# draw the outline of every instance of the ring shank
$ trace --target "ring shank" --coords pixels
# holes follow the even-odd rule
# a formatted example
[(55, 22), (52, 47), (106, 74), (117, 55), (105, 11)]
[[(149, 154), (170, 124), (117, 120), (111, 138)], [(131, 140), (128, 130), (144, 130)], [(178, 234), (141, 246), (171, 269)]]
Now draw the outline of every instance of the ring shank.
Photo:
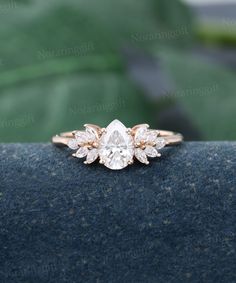
[[(167, 146), (176, 145), (182, 142), (183, 141), (183, 137), (181, 134), (170, 131), (162, 130), (158, 130), (160, 134), (159, 133), (159, 137), (161, 137), (165, 138)], [(73, 131), (69, 132), (64, 132), (59, 135), (54, 136), (52, 139), (52, 141), (55, 145), (60, 146), (67, 146), (69, 140), (74, 137), (73, 133), (75, 132)]]

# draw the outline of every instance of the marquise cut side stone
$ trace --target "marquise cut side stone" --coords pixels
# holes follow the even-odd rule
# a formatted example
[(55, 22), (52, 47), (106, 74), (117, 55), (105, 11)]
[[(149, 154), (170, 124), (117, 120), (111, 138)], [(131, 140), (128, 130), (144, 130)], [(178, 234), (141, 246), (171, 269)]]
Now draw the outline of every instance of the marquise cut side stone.
[(145, 164), (149, 164), (145, 151), (139, 148), (136, 148), (135, 151), (135, 156), (140, 162)]
[(157, 145), (155, 146), (157, 150), (164, 148), (166, 144), (166, 142), (164, 138), (157, 138), (155, 144)]
[(86, 162), (88, 164), (90, 164), (94, 162), (98, 157), (98, 150), (94, 148), (94, 149), (89, 150), (87, 155)]
[(79, 148), (79, 149), (75, 154), (75, 155), (77, 158), (81, 158), (85, 157), (88, 153), (89, 152), (88, 148), (84, 147), (83, 147)]
[(144, 142), (150, 144), (155, 143), (157, 138), (159, 134), (159, 131), (155, 130), (149, 130), (147, 126), (140, 126), (142, 127), (138, 128), (135, 134), (135, 143), (137, 144), (141, 142)]
[(69, 143), (67, 144), (69, 148), (75, 150), (79, 148), (78, 143), (76, 139), (71, 139), (67, 142)]
[(153, 158), (158, 156), (158, 152), (157, 151), (154, 147), (150, 146), (146, 146), (145, 150), (145, 154), (149, 157)]
[(158, 131), (154, 130), (148, 130), (146, 134), (146, 142), (149, 143), (155, 143), (156, 140), (159, 133)]
[(88, 130), (86, 131), (77, 131), (75, 134), (75, 139), (77, 140), (78, 144), (82, 146), (83, 145), (87, 143), (92, 142), (96, 140), (96, 136), (95, 135), (92, 131)]

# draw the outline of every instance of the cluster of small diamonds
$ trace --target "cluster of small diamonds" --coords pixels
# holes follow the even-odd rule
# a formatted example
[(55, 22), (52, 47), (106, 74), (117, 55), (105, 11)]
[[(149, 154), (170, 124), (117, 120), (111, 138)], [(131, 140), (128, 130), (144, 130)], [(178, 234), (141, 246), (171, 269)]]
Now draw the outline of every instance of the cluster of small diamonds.
[[(98, 158), (100, 158), (100, 163), (102, 163), (110, 169), (121, 169), (132, 163), (134, 157), (142, 163), (149, 164), (148, 158), (161, 157), (159, 150), (163, 148), (166, 144), (166, 140), (158, 135), (160, 135), (158, 130), (151, 130), (148, 125), (144, 124), (135, 126), (131, 129), (127, 129), (120, 121), (115, 120), (105, 129), (101, 129), (100, 127), (93, 125), (85, 125), (85, 131), (74, 131), (74, 138), (69, 140), (68, 147), (77, 151), (72, 155), (77, 158), (86, 158), (85, 163), (88, 164), (92, 163)], [(103, 143), (100, 149), (100, 140), (107, 140), (106, 144)], [(131, 147), (130, 146), (130, 141), (132, 138)], [(131, 155), (131, 159), (126, 157)]]

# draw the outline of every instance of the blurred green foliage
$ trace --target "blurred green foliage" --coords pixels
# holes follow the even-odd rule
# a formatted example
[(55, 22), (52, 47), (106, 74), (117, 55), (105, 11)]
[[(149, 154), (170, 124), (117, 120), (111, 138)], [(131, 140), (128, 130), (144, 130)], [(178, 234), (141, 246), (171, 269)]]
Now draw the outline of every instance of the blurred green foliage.
[[(0, 6), (1, 17), (0, 36), (0, 136), (2, 142), (48, 141), (54, 133), (81, 128), (84, 123), (94, 123), (104, 126), (117, 117), (129, 126), (136, 123), (147, 122), (156, 127), (155, 113), (158, 109), (176, 101), (182, 103), (192, 119), (202, 132), (205, 139), (233, 139), (236, 126), (232, 124), (236, 99), (234, 94), (235, 84), (233, 75), (220, 67), (192, 58), (188, 51), (195, 41), (192, 13), (180, 1), (152, 0), (141, 1), (129, 0), (101, 0), (97, 1), (73, 0), (36, 1), (16, 1)], [(122, 49), (127, 47), (138, 49), (161, 59), (176, 86), (176, 93), (172, 93), (165, 101), (151, 100), (128, 75), (125, 59), (122, 54)], [(213, 87), (213, 91), (205, 91), (206, 87)]]
[(236, 45), (236, 21), (230, 20), (231, 19), (226, 19), (222, 21), (213, 21), (215, 20), (207, 21), (202, 21), (197, 24), (197, 28), (196, 31), (197, 35), (201, 41), (210, 46), (216, 46), (214, 45), (225, 47), (229, 47), (234, 48)]

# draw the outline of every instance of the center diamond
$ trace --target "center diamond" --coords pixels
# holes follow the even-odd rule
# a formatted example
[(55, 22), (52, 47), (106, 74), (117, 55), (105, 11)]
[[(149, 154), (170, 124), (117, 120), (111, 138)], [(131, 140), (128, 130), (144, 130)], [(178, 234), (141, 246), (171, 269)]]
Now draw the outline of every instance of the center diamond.
[(133, 139), (132, 139), (131, 135), (127, 133), (127, 129), (119, 120), (115, 120), (109, 124), (105, 131), (102, 135), (100, 141), (99, 150), (99, 154), (101, 162), (107, 167), (114, 170), (124, 169), (129, 163), (133, 161), (134, 149)]

